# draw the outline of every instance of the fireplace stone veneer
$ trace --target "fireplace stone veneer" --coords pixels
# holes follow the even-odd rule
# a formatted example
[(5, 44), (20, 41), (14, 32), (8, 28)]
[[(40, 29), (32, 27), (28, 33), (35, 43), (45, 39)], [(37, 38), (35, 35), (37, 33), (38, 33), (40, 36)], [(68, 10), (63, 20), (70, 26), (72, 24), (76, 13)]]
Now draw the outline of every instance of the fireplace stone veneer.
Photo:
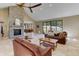
[[(24, 13), (25, 13), (23, 8), (22, 8), (15, 6), (11, 6), (13, 7), (9, 7), (9, 38), (14, 39), (16, 37), (20, 37), (24, 38), (24, 19), (23, 21), (24, 17)], [(14, 35), (15, 33), (14, 34), (14, 29), (18, 29), (16, 30), (20, 29), (21, 33), (21, 35)], [(17, 25), (18, 23), (19, 22), (15, 20), (19, 20), (18, 19), (20, 20), (19, 23), (21, 25)], [(17, 24), (16, 25), (16, 23), (17, 23)], [(19, 34), (20, 34), (20, 33), (19, 32)]]

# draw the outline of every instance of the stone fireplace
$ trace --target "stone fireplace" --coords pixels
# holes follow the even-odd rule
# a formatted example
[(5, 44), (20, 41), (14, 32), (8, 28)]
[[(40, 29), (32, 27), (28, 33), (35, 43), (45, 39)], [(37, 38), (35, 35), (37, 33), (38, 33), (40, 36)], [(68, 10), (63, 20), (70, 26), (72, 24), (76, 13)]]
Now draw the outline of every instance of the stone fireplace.
[(24, 10), (25, 9), (21, 8), (14, 6), (15, 7), (10, 7), (9, 10), (9, 18), (10, 16), (9, 21), (9, 26), (10, 24), (9, 29), (10, 29), (9, 32), (9, 38), (13, 38), (12, 39), (16, 37), (19, 37), (24, 38), (24, 23), (23, 19), (24, 15)]
[(13, 26), (15, 27), (11, 27), (10, 30), (10, 38), (20, 37), (23, 38), (24, 36), (24, 28), (19, 26)]

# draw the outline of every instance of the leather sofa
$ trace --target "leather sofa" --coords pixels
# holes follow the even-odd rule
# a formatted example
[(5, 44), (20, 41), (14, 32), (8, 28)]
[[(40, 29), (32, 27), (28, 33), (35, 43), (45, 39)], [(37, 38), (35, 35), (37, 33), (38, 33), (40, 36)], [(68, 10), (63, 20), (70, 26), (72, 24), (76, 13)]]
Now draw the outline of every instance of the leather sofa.
[(67, 32), (60, 32), (58, 36), (57, 37), (55, 36), (56, 39), (58, 39), (58, 43), (63, 44), (65, 45), (67, 40), (66, 37), (67, 39)]
[(67, 39), (66, 41), (67, 36), (67, 32), (64, 31), (59, 33), (54, 34), (54, 36), (50, 36), (46, 34), (45, 37), (48, 38), (57, 39), (58, 41), (58, 43), (62, 44), (66, 44)]
[(15, 56), (52, 56), (52, 48), (50, 47), (42, 48), (34, 44), (30, 43), (30, 42), (19, 38), (15, 38), (13, 41), (14, 55)]

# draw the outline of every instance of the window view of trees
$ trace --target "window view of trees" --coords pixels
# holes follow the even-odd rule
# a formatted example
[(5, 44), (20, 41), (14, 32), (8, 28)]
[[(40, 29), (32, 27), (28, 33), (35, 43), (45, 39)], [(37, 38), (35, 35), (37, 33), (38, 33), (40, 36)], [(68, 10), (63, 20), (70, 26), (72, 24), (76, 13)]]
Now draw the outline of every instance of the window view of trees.
[(42, 29), (43, 27), (43, 33), (48, 33), (49, 30), (51, 30), (55, 32), (59, 32), (63, 31), (63, 20), (55, 20), (51, 21), (46, 21), (41, 23), (43, 23), (42, 27), (43, 25)]

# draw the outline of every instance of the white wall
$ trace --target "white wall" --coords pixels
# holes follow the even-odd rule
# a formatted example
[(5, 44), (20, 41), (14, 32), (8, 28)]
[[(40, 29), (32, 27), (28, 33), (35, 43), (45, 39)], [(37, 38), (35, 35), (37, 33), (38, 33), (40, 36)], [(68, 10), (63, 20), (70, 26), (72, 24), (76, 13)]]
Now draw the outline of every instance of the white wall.
[(63, 18), (63, 30), (68, 32), (68, 36), (72, 38), (79, 38), (79, 16), (73, 16), (69, 17)]
[(4, 9), (0, 9), (0, 21), (1, 21), (5, 22), (3, 24), (4, 35), (5, 37), (8, 36), (9, 26), (8, 13), (8, 8), (2, 8)]

